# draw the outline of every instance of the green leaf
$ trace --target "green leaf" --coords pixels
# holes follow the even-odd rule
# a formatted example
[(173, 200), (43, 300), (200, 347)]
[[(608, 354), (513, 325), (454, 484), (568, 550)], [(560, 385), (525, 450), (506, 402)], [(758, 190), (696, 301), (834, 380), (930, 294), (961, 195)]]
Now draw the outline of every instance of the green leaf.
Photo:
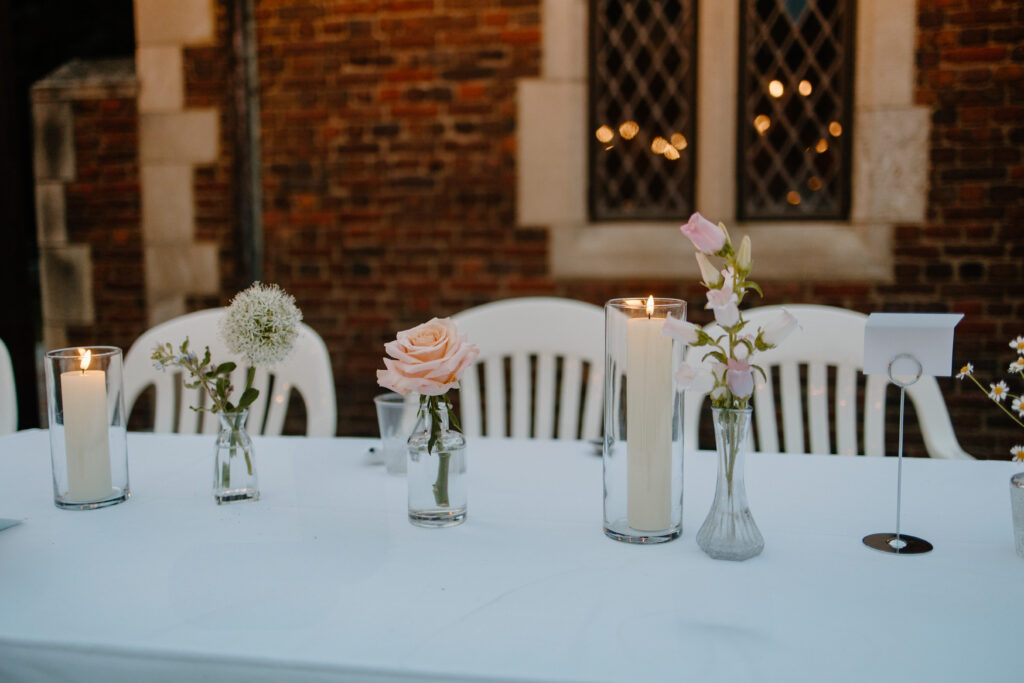
[(250, 387), (245, 389), (237, 405), (237, 410), (246, 409), (255, 401), (259, 394), (259, 391), (254, 388)]
[(220, 363), (212, 373), (213, 374), (220, 375), (224, 375), (229, 374), (234, 371), (236, 367), (236, 363), (228, 361), (230, 362)]
[(761, 297), (761, 298), (765, 298), (763, 292), (759, 285), (755, 282), (747, 280), (744, 284), (744, 286), (755, 290)]

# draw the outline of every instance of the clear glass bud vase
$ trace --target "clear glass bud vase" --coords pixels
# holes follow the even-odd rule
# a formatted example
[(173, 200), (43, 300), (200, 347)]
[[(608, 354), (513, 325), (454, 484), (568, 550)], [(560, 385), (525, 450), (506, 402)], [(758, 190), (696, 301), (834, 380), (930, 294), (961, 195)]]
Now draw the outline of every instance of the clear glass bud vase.
[(762, 553), (764, 540), (753, 518), (748, 505), (744, 481), (745, 456), (748, 449), (752, 409), (734, 409), (712, 408), (713, 422), (717, 448), (718, 470), (715, 496), (710, 510), (697, 535), (697, 541), (700, 548), (712, 558), (739, 561), (748, 559)]
[(255, 466), (253, 443), (246, 430), (247, 409), (228, 413), (218, 413), (221, 426), (216, 442), (214, 473), (214, 496), (217, 504), (222, 504), (259, 499), (258, 481)]
[[(426, 527), (446, 527), (458, 525), (465, 521), (467, 509), (466, 470), (466, 445), (464, 435), (449, 425), (448, 405), (442, 396), (432, 409), (425, 402), (421, 404), (418, 424), (408, 442), (409, 458), (407, 472), (409, 521), (414, 525)], [(432, 433), (435, 440), (430, 449)]]

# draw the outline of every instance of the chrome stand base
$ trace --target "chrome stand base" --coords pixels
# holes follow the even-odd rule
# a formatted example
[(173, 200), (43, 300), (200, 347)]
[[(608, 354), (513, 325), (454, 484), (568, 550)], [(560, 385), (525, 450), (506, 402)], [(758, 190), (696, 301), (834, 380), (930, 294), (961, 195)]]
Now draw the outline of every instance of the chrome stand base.
[(876, 533), (863, 537), (863, 543), (869, 547), (882, 552), (897, 554), (923, 554), (931, 551), (933, 547), (931, 543), (923, 539), (913, 536), (903, 534), (897, 535), (893, 533)]

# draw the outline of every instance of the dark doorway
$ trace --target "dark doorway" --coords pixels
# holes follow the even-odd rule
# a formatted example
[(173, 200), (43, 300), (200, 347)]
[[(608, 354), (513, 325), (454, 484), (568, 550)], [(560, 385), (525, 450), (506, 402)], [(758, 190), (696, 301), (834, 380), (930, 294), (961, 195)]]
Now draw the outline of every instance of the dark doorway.
[(37, 343), (41, 336), (41, 322), (32, 158), (32, 130), (29, 92), (31, 85), (73, 58), (88, 59), (134, 55), (135, 45), (132, 0), (0, 0), (0, 221), (2, 240), (0, 251), (0, 289), (3, 299), (0, 315), (0, 337), (9, 349), (13, 361), (18, 394), (19, 429), (39, 426), (39, 402), (35, 360)]

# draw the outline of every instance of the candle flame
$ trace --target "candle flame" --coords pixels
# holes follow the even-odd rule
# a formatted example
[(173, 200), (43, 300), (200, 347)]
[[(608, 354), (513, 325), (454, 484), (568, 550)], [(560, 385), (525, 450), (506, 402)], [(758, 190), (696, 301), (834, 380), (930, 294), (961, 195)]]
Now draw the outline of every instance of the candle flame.
[(88, 368), (91, 362), (91, 350), (87, 350), (83, 348), (78, 348), (77, 352), (80, 357), (80, 367), (83, 372)]
[(649, 319), (653, 315), (654, 309), (653, 295), (648, 297), (646, 305), (646, 312)]

